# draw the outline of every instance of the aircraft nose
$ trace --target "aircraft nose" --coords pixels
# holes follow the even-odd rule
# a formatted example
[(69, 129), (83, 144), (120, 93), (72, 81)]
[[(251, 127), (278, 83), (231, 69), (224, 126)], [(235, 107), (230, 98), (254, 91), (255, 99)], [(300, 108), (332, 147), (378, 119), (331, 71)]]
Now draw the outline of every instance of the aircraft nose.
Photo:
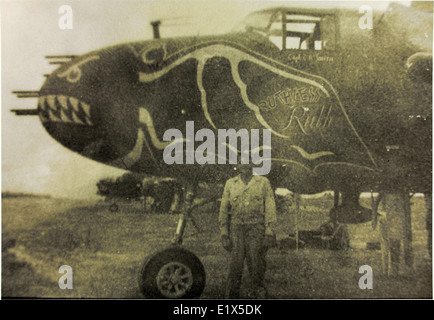
[(137, 76), (134, 67), (135, 62), (128, 51), (124, 53), (118, 49), (93, 52), (82, 56), (78, 56), (64, 64), (50, 75), (39, 91), (38, 112), (41, 121), (48, 133), (65, 147), (84, 156), (103, 163), (108, 163), (122, 156), (134, 145), (137, 133), (138, 112), (136, 106), (125, 99), (131, 96), (130, 87), (134, 87), (134, 81)]

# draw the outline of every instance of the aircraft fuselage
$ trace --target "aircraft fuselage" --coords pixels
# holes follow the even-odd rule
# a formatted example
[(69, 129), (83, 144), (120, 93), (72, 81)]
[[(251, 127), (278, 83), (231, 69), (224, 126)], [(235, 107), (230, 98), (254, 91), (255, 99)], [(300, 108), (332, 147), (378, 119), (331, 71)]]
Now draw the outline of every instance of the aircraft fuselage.
[[(416, 193), (431, 189), (431, 84), (411, 81), (407, 75), (405, 63), (419, 49), (405, 44), (405, 39), (392, 41), (387, 27), (363, 31), (358, 28), (359, 13), (332, 11), (336, 24), (336, 42), (333, 50), (281, 50), (263, 36), (253, 32), (235, 33), (219, 36), (153, 40), (126, 44), (94, 51), (74, 59), (52, 73), (41, 89), (38, 105), (39, 116), (47, 131), (64, 146), (91, 159), (131, 171), (198, 181), (223, 181), (233, 175), (233, 164), (166, 164), (162, 154), (169, 143), (162, 138), (168, 129), (177, 129), (184, 133), (187, 121), (194, 121), (195, 130), (208, 129), (217, 134), (218, 129), (267, 129), (271, 131), (272, 143), (270, 179), (274, 186), (285, 187), (300, 193), (314, 193), (326, 190), (343, 190), (347, 188), (362, 190), (376, 189), (379, 181), (400, 182)], [(196, 140), (194, 150), (203, 142)]]

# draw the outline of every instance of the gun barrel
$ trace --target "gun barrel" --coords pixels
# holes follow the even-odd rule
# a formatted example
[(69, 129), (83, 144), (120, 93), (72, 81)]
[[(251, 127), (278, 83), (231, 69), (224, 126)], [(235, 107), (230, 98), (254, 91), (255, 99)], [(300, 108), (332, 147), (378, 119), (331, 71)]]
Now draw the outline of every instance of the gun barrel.
[(10, 111), (15, 113), (15, 115), (20, 116), (31, 116), (38, 115), (38, 109), (11, 109)]
[(39, 97), (39, 91), (22, 90), (18, 90), (16, 91), (12, 91), (13, 94), (17, 95), (18, 98), (35, 98)]
[(69, 61), (50, 61), (49, 64), (52, 65), (62, 65), (67, 62)]
[(47, 59), (73, 59), (77, 57), (76, 55), (48, 55), (44, 57)]

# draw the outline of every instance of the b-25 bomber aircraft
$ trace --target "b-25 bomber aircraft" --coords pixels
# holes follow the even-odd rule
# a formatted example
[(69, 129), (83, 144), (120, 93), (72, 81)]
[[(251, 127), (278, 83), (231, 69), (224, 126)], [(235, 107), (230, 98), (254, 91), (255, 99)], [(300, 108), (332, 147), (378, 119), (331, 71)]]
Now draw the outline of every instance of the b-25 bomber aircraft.
[[(200, 181), (222, 182), (233, 175), (233, 164), (187, 163), (167, 164), (163, 159), (164, 150), (172, 142), (163, 140), (164, 132), (174, 128), (185, 134), (187, 121), (194, 121), (194, 130), (206, 129), (218, 136), (218, 129), (268, 129), (271, 134), (271, 170), (267, 176), (274, 188), (282, 187), (301, 194), (311, 194), (329, 190), (335, 191), (335, 206), (342, 222), (367, 222), (376, 214), (358, 204), (360, 192), (392, 192), (423, 193), (431, 200), (432, 123), (432, 6), (428, 3), (415, 3), (409, 8), (393, 2), (385, 12), (374, 12), (370, 28), (363, 24), (363, 12), (347, 9), (321, 9), (290, 7), (273, 8), (252, 13), (243, 20), (234, 31), (224, 35), (151, 40), (118, 45), (77, 56), (63, 56), (64, 63), (48, 77), (38, 92), (17, 91), (18, 97), (38, 97), (37, 110), (13, 110), (19, 115), (37, 115), (50, 135), (67, 148), (93, 160), (134, 172), (175, 178), (187, 185), (190, 191)], [(191, 193), (187, 192), (185, 203), (176, 234), (176, 245), (149, 257), (143, 266), (139, 281), (142, 292), (149, 297), (187, 298), (200, 296), (205, 284), (204, 268), (196, 256), (180, 246), (191, 205)], [(411, 254), (411, 233), (405, 250)], [(194, 141), (194, 148), (202, 143)]]

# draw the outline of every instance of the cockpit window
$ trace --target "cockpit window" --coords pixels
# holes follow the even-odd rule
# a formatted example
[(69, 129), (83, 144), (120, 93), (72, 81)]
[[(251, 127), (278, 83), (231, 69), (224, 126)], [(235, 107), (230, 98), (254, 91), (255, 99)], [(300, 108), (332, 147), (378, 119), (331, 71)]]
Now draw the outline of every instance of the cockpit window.
[(268, 37), (269, 40), (281, 50), (332, 50), (335, 48), (336, 30), (335, 20), (333, 15), (320, 15), (298, 14), (282, 11), (272, 12), (258, 12), (250, 15), (238, 26), (237, 31), (243, 31), (256, 32)]
[(255, 12), (250, 14), (241, 21), (232, 31), (235, 32), (246, 32), (257, 31), (265, 33), (269, 30), (270, 24), (272, 23), (274, 16), (279, 15), (275, 12)]

